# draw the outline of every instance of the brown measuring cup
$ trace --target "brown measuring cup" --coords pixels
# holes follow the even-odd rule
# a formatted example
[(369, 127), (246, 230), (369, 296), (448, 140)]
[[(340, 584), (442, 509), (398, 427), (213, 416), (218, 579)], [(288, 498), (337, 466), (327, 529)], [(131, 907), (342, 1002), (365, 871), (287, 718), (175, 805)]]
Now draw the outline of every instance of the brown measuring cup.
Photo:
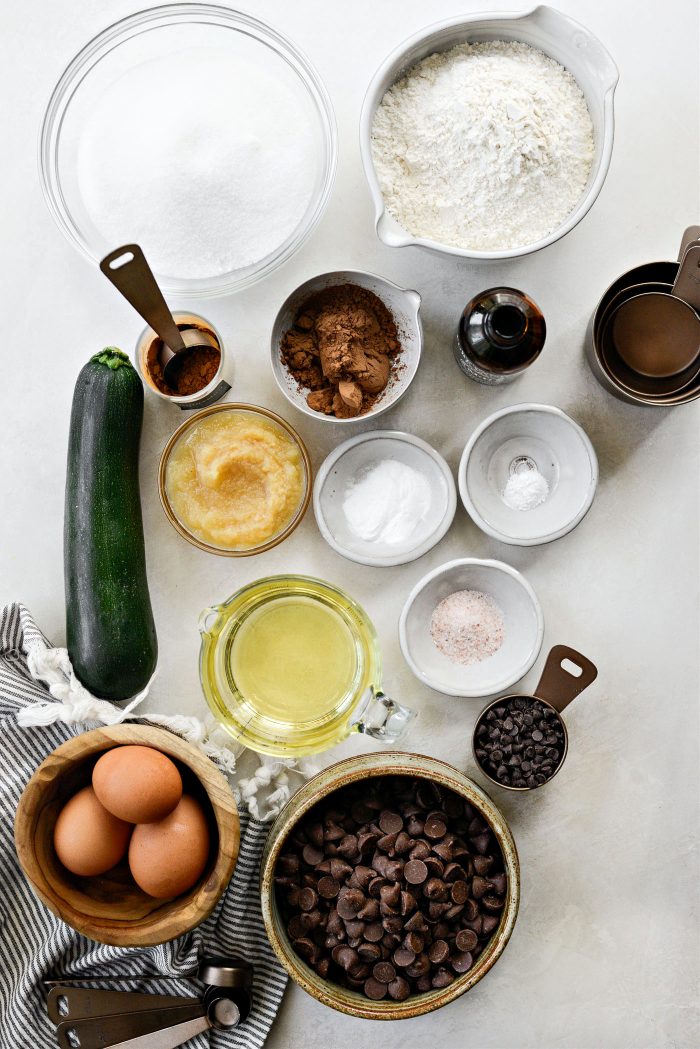
[[(582, 654), (566, 645), (556, 645), (550, 651), (538, 684), (533, 695), (518, 693), (502, 696), (493, 701), (482, 710), (475, 724), (472, 741), (473, 755), (480, 770), (490, 781), (504, 789), (521, 792), (533, 790), (550, 782), (562, 766), (568, 751), (568, 732), (561, 714), (564, 708), (596, 679), (598, 672), (596, 666)], [(536, 700), (552, 710), (563, 734), (563, 743), (558, 763), (544, 782), (531, 786), (515, 786), (502, 782), (487, 769), (477, 755), (477, 750), (481, 748), (479, 726), (488, 725), (487, 713), (498, 707), (504, 707), (515, 699)], [(568, 669), (565, 663), (570, 664), (573, 670)]]

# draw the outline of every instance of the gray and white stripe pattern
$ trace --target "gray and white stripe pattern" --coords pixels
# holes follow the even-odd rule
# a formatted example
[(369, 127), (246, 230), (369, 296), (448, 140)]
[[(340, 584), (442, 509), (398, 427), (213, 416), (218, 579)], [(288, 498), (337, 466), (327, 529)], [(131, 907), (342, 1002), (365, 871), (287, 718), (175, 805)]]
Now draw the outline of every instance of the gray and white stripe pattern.
[[(56, 1036), (46, 1014), (43, 978), (68, 974), (101, 977), (134, 976), (124, 989), (192, 994), (192, 983), (171, 978), (194, 972), (200, 953), (233, 953), (250, 961), (255, 967), (253, 1011), (247, 1021), (235, 1031), (199, 1035), (186, 1044), (194, 1049), (257, 1049), (263, 1045), (284, 993), (287, 979), (267, 940), (260, 909), (258, 885), (259, 862), (268, 826), (243, 814), (241, 818), (241, 850), (232, 882), (212, 916), (192, 933), (157, 947), (146, 949), (120, 949), (93, 943), (60, 921), (37, 900), (23, 876), (15, 852), (13, 830), (16, 807), (24, 786), (38, 765), (57, 746), (78, 732), (62, 723), (25, 731), (15, 723), (16, 712), (28, 704), (47, 701), (48, 692), (30, 676), (26, 660), (26, 645), (43, 636), (25, 607), (12, 603), (0, 612), (0, 1049), (56, 1049)], [(139, 984), (142, 976), (155, 979), (157, 983)]]

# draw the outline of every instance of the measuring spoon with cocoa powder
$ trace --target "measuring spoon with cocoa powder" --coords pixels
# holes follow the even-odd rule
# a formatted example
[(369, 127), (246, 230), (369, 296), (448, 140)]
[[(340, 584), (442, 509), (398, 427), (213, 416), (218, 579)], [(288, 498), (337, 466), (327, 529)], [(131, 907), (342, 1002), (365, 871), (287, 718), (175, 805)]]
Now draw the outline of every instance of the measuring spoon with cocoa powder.
[(206, 332), (195, 328), (180, 330), (171, 313), (141, 248), (136, 244), (128, 244), (114, 250), (99, 262), (101, 271), (156, 333), (161, 341), (159, 354), (165, 385), (177, 390), (178, 374), (184, 358), (191, 350), (213, 348), (219, 350), (216, 340)]

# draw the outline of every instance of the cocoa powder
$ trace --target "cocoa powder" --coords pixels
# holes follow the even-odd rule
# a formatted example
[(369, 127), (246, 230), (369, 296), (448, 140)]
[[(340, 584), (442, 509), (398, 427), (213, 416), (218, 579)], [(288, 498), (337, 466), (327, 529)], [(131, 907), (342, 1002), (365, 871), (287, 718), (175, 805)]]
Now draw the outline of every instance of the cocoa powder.
[(282, 360), (301, 388), (308, 389), (307, 403), (313, 410), (340, 418), (348, 418), (364, 414), (371, 409), (388, 384), (392, 370), (402, 349), (393, 316), (380, 298), (370, 291), (349, 283), (323, 290), (306, 299), (297, 312), (293, 326), (283, 337), (281, 347)]
[[(160, 358), (160, 340), (155, 340), (149, 348), (147, 356), (147, 370), (155, 386), (160, 392), (170, 396), (187, 396), (202, 390), (212, 381), (219, 367), (221, 354), (217, 348), (204, 346), (196, 347), (184, 352), (183, 358), (176, 373), (175, 385), (171, 387), (165, 380)], [(183, 330), (190, 326), (177, 325)]]

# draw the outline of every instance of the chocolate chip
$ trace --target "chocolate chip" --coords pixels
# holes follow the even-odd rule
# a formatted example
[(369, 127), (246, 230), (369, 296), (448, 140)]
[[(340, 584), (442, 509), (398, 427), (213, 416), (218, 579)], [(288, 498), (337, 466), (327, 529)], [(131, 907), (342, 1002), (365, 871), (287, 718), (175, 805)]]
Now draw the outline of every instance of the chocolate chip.
[(378, 980), (373, 977), (369, 977), (364, 984), (364, 992), (366, 996), (372, 1000), (381, 1000), (387, 995), (387, 985), (378, 981)]
[(450, 891), (450, 895), (453, 902), (457, 904), (465, 904), (469, 896), (469, 887), (466, 881), (462, 880), (452, 882)]
[(311, 911), (314, 909), (318, 901), (317, 893), (311, 888), (305, 888), (298, 894), (298, 905), (301, 910), (306, 912)]
[(470, 952), (476, 947), (478, 940), (476, 933), (472, 930), (468, 929), (463, 929), (458, 932), (455, 937), (455, 945), (460, 952)]
[(393, 962), (399, 967), (403, 968), (412, 964), (416, 957), (416, 953), (408, 948), (406, 947), (400, 947), (393, 953)]
[(304, 846), (302, 853), (302, 857), (307, 866), (314, 867), (322, 861), (324, 857), (324, 854), (321, 848), (311, 844), (308, 844)]
[(403, 942), (403, 946), (408, 950), (412, 951), (415, 956), (423, 951), (424, 943), (424, 939), (420, 934), (412, 932), (408, 932)]
[(431, 983), (432, 987), (436, 989), (444, 988), (450, 985), (454, 980), (454, 976), (447, 970), (443, 968), (439, 968), (432, 977)]
[(326, 899), (332, 899), (336, 897), (340, 890), (340, 885), (338, 881), (331, 876), (326, 876), (319, 879), (317, 890), (320, 896)]
[(337, 907), (338, 914), (344, 919), (353, 919), (361, 909), (365, 901), (365, 898), (361, 891), (356, 889), (347, 889), (344, 893), (341, 889), (341, 895), (338, 900)]
[(459, 973), (465, 973), (473, 966), (473, 958), (471, 953), (467, 951), (468, 952), (461, 952), (452, 957), (450, 961), (453, 969)]
[(405, 978), (398, 976), (388, 986), (388, 993), (391, 998), (396, 1001), (402, 1001), (409, 997), (410, 993), (410, 986), (408, 982)]
[(372, 942), (377, 942), (381, 940), (384, 934), (384, 930), (380, 922), (373, 922), (365, 927), (363, 935), (365, 940)]
[(404, 867), (404, 877), (407, 882), (412, 885), (419, 885), (426, 881), (428, 874), (428, 869), (425, 863), (419, 859), (412, 859), (407, 862)]
[[(428, 951), (428, 956), (431, 962), (438, 964), (441, 963), (447, 959), (449, 955), (449, 944), (444, 940), (437, 939), (433, 942)], [(475, 936), (474, 944), (476, 944), (476, 938)]]
[(434, 840), (441, 839), (446, 833), (447, 827), (443, 813), (433, 812), (427, 816), (424, 827), (424, 832), (427, 838)]
[(398, 834), (403, 828), (403, 819), (398, 813), (388, 810), (383, 810), (379, 818), (379, 826), (385, 835), (390, 834)]
[(396, 972), (394, 966), (385, 960), (374, 965), (372, 972), (373, 977), (381, 983), (388, 984), (392, 982), (396, 977)]

